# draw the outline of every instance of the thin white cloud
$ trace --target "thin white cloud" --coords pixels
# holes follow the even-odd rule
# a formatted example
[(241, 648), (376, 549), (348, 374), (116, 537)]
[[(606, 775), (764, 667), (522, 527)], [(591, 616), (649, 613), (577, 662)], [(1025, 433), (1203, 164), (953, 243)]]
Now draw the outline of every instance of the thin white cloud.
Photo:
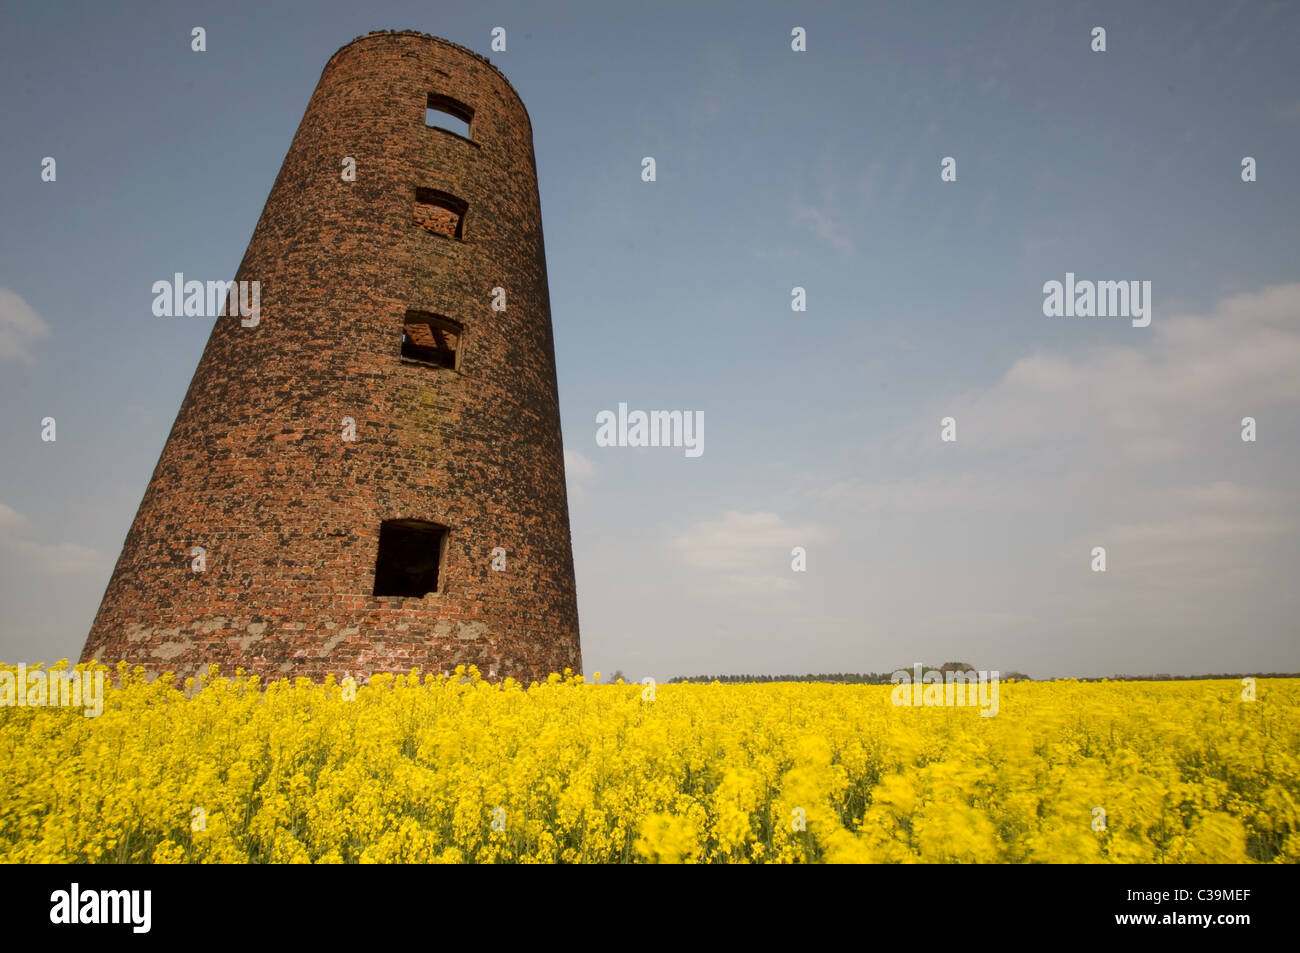
[(1222, 481), (1200, 486), (1167, 489), (1135, 495), (1126, 508), (1141, 515), (1089, 531), (1072, 549), (1076, 553), (1090, 552), (1092, 544), (1106, 547), (1109, 571), (1116, 570), (1134, 581), (1149, 582), (1148, 575), (1167, 576), (1171, 583), (1182, 587), (1199, 586), (1216, 579), (1227, 580), (1247, 574), (1263, 580), (1269, 571), (1266, 546), (1297, 531), (1297, 495)]
[(597, 467), (592, 460), (579, 452), (566, 449), (564, 453), (564, 459), (568, 497), (571, 502), (583, 500), (587, 495), (590, 483), (596, 477)]
[(797, 201), (793, 203), (791, 215), (793, 224), (807, 229), (821, 241), (837, 251), (844, 253), (852, 253), (855, 247), (851, 232), (833, 216), (829, 209), (829, 202), (825, 208)]
[(7, 545), (22, 555), (34, 569), (43, 574), (52, 575), (65, 575), (88, 572), (103, 572), (110, 568), (105, 557), (93, 548), (74, 543), (43, 544), (21, 539), (9, 540)]
[(708, 574), (711, 582), (719, 582), (734, 590), (753, 592), (789, 591), (795, 584), (792, 576), (776, 572), (777, 567), (788, 567), (794, 546), (808, 546), (826, 541), (828, 533), (815, 524), (789, 525), (777, 514), (766, 512), (745, 513), (728, 510), (720, 519), (700, 522), (679, 533), (672, 541), (672, 547), (678, 558), (687, 568)]
[[(1092, 348), (1079, 358), (1036, 353), (1018, 360), (991, 389), (953, 401), (963, 442), (981, 448), (1009, 446), (1050, 437), (1076, 445), (1085, 437), (1119, 446), (1131, 462), (1150, 462), (1180, 457), (1193, 449), (1198, 432), (1209, 422), (1222, 429), (1240, 425), (1240, 419), (1270, 408), (1300, 404), (1300, 282), (1226, 298), (1209, 316), (1161, 315), (1157, 295), (1152, 327), (1144, 330), (1124, 324), (1122, 331), (1132, 341)], [(1045, 320), (1092, 322), (1118, 319), (1066, 318)]]
[(7, 505), (0, 502), (0, 533), (10, 533), (25, 529), (30, 524), (27, 519)]
[(35, 362), (29, 347), (32, 343), (49, 334), (50, 328), (31, 307), (18, 295), (10, 289), (0, 286), (0, 360), (11, 359), (30, 364)]
[(581, 480), (588, 479), (594, 476), (596, 472), (596, 466), (592, 460), (579, 452), (565, 449), (563, 453), (566, 474), (570, 480)]
[(26, 564), (42, 574), (61, 575), (91, 571), (99, 572), (109, 570), (108, 560), (95, 549), (74, 543), (45, 544), (22, 538), (21, 534), (30, 527), (30, 521), (6, 504), (0, 503), (0, 544), (21, 556)]

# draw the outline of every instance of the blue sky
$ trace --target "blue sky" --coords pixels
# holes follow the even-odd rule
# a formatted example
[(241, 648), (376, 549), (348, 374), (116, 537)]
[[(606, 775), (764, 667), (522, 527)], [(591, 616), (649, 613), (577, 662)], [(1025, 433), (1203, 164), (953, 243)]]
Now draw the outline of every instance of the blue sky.
[[(1300, 394), (1300, 198), (1292, 166), (1300, 152), (1300, 12), (1287, 3), (1047, 4), (420, 4), (16, 4), (0, 35), (0, 401), (0, 659), (27, 661), (76, 656), (213, 322), (151, 315), (151, 283), (173, 275), (231, 278), (325, 61), (342, 44), (373, 29), (421, 29), (489, 55), (519, 91), (532, 117), (548, 259), (586, 669), (641, 675), (883, 670), (953, 659), (1040, 676), (1299, 669), (1297, 447)], [(694, 460), (671, 448), (597, 447), (595, 415), (618, 406), (703, 411), (706, 452)], [(1153, 320), (1044, 317), (1042, 285), (1069, 272), (1086, 279), (1152, 281)], [(958, 441), (941, 443), (939, 419), (955, 416)], [(1241, 157), (1256, 157), (1259, 181), (1241, 182)], [(807, 547), (808, 571), (791, 572), (791, 547)], [(1090, 570), (1092, 547), (1107, 547), (1107, 573)], [(57, 418), (58, 441), (40, 441), (42, 417)], [(207, 52), (190, 51), (191, 27), (207, 30)], [(1258, 440), (1241, 441), (1241, 417), (1257, 418)], [(940, 182), (942, 157), (957, 159), (957, 181)], [(656, 157), (657, 181), (641, 181), (641, 157)], [(792, 27), (807, 29), (807, 52), (790, 50)], [(1092, 27), (1107, 29), (1107, 52), (1090, 50)], [(507, 51), (489, 51), (494, 26), (507, 29)], [(808, 311), (791, 311), (792, 287), (807, 289)], [(57, 181), (41, 182), (42, 157), (56, 157)]]

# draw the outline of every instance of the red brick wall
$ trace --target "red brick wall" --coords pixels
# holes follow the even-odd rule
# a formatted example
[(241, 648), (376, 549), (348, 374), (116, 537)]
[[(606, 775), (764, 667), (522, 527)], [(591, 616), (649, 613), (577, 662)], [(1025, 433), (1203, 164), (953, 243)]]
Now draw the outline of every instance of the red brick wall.
[(455, 238), (460, 224), (460, 216), (449, 210), (433, 204), (422, 203), (417, 201), (414, 207), (413, 219), (417, 225), (429, 231), (451, 238)]
[[(477, 664), (484, 673), (532, 680), (581, 663), (545, 259), (529, 117), (513, 88), (484, 58), (451, 43), (411, 32), (359, 37), (330, 58), (291, 145), (235, 277), (261, 283), (261, 324), (242, 328), (239, 316), (218, 318), (118, 560), (82, 656), (190, 675), (212, 662), (269, 676), (448, 670), (460, 663)], [(429, 520), (449, 527), (440, 591), (420, 599), (372, 597), (380, 523), (397, 517)], [(447, 316), (463, 325), (459, 371), (403, 363), (399, 359), (404, 316), (408, 308)], [(461, 241), (428, 232), (412, 220), (417, 188), (434, 188), (468, 202)], [(473, 107), (473, 142), (424, 126), (425, 106), (431, 90)], [(191, 571), (189, 550), (197, 544), (207, 551), (207, 571)], [(508, 311), (491, 311), (492, 288), (506, 288)], [(356, 182), (340, 179), (345, 155), (356, 159)], [(506, 571), (491, 570), (491, 550), (506, 549)], [(342, 440), (344, 417), (356, 420), (356, 442)]]

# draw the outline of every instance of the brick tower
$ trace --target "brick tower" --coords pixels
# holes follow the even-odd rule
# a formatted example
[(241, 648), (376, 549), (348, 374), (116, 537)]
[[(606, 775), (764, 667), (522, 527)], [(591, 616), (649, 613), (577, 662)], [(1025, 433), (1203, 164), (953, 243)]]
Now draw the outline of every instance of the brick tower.
[(122, 550), (81, 657), (191, 675), (213, 662), (266, 676), (451, 670), (456, 664), (477, 664), (485, 676), (532, 679), (581, 664), (550, 308), (530, 119), (517, 93), (490, 61), (456, 44), (415, 32), (378, 32), (349, 42), (327, 62), (255, 228), (235, 280), (261, 283), (258, 318), (218, 317)]

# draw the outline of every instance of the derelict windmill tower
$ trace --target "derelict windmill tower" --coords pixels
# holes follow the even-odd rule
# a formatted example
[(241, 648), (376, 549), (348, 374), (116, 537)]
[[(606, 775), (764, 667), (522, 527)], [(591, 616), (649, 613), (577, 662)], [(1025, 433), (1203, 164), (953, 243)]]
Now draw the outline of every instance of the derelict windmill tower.
[(548, 288), (530, 120), (516, 91), (486, 59), (456, 44), (415, 32), (378, 33), (355, 39), (329, 59), (277, 177), (235, 279), (261, 283), (257, 324), (238, 315), (218, 317), (116, 565), (82, 656), (189, 675), (213, 662), (267, 676), (450, 670), (455, 664), (477, 664), (485, 675), (531, 679), (581, 663)]

